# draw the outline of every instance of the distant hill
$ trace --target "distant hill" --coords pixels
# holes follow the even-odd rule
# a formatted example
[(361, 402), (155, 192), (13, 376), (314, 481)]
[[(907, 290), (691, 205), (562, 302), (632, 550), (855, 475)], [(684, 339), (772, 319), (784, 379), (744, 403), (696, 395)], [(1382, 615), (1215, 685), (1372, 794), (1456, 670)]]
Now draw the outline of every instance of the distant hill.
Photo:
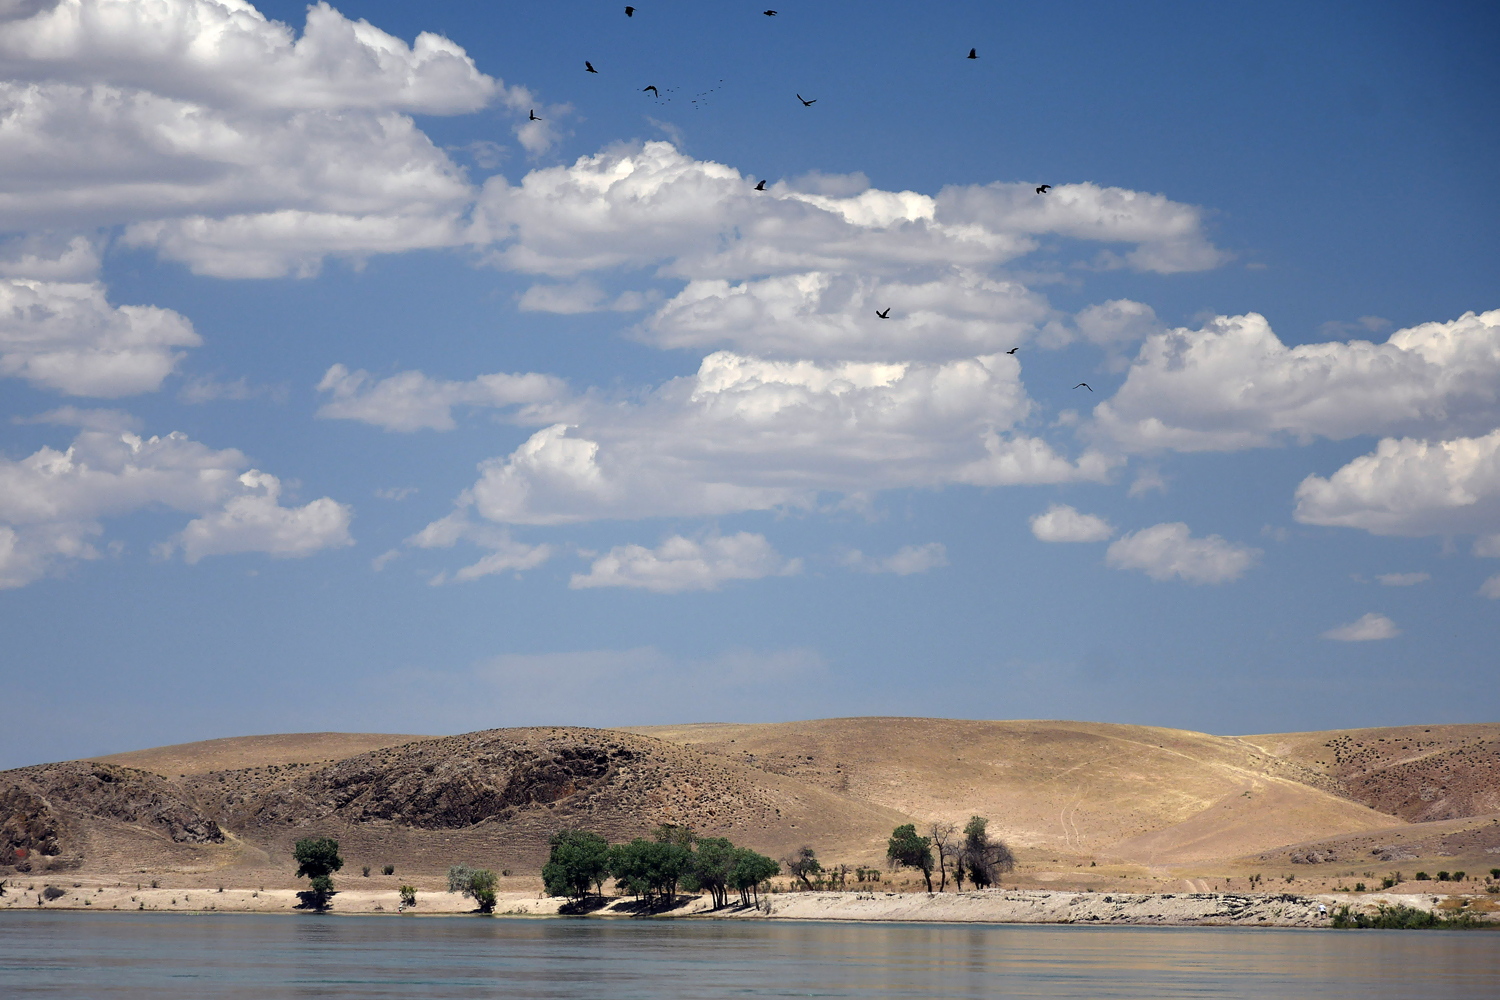
[(1395, 858), (1470, 855), (1476, 872), (1492, 847), (1500, 855), (1500, 813), (1500, 725), (1442, 726), (1230, 737), (1151, 727), (1044, 721), (996, 722), (903, 718), (856, 718), (777, 724), (704, 724), (613, 730), (554, 727), (491, 730), (449, 737), (321, 733), (230, 738), (0, 772), (0, 865), (113, 873), (174, 872), (206, 882), (286, 880), (291, 841), (315, 833), (338, 837), (352, 866), (394, 864), (402, 871), (435, 877), (453, 863), (479, 863), (535, 881), (551, 831), (583, 826), (620, 841), (672, 822), (782, 856), (807, 843), (829, 861), (877, 866), (894, 825), (983, 816), (1016, 850), (1030, 879), (1198, 870), (1206, 866), (1372, 855)]

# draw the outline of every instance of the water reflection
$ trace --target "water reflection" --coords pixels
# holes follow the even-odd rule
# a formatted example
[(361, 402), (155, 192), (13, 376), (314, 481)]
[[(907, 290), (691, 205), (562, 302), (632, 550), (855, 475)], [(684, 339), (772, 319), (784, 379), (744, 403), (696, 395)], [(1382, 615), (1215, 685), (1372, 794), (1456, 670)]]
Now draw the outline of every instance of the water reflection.
[(315, 998), (582, 998), (859, 997), (1322, 998), (1465, 998), (1500, 994), (1500, 936), (1492, 933), (1051, 927), (971, 925), (359, 917), (9, 913), (0, 915), (0, 980), (6, 997), (157, 998), (161, 1000)]

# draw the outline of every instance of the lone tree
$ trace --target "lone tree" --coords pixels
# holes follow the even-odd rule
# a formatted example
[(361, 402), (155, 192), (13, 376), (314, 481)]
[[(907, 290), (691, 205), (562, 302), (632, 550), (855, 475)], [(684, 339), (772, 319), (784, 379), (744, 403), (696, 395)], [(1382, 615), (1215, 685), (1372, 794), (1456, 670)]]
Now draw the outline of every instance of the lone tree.
[(312, 902), (320, 910), (326, 908), (329, 897), (335, 892), (331, 874), (341, 869), (343, 865), (338, 842), (329, 838), (304, 838), (297, 841), (294, 847), (294, 859), (298, 864), (296, 877), (309, 877)]
[(478, 870), (470, 872), (468, 885), (462, 890), (464, 895), (474, 899), (480, 913), (492, 913), (496, 904), (496, 891), (497, 877), (494, 872), (487, 870)]
[(1011, 871), (1014, 867), (1014, 856), (1008, 847), (1002, 842), (991, 838), (987, 832), (987, 819), (973, 815), (964, 828), (964, 839), (961, 858), (967, 863), (970, 879), (977, 888), (984, 889), (993, 885), (998, 874)]
[(914, 824), (906, 824), (896, 828), (888, 842), (887, 856), (893, 867), (910, 867), (918, 869), (922, 872), (928, 892), (932, 892), (931, 875), (934, 865), (929, 839), (917, 834)]
[(601, 886), (609, 871), (608, 864), (609, 845), (603, 837), (590, 831), (559, 831), (549, 838), (550, 852), (549, 859), (542, 869), (542, 875), (548, 894), (580, 900), (587, 896), (593, 887)]
[(814, 849), (810, 846), (804, 845), (793, 855), (785, 860), (789, 874), (801, 881), (809, 891), (813, 888), (810, 876), (821, 875), (823, 869), (820, 862), (816, 858)]

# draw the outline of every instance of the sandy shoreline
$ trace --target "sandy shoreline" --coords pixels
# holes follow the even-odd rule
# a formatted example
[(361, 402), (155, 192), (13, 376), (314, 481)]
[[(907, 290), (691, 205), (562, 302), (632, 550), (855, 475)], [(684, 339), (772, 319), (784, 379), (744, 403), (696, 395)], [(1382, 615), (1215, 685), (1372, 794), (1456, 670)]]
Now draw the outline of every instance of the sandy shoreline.
[[(1381, 905), (1403, 905), (1429, 911), (1467, 909), (1499, 923), (1500, 909), (1493, 897), (1410, 893), (1315, 894), (1271, 893), (1117, 893), (996, 889), (958, 893), (798, 892), (763, 896), (759, 908), (734, 906), (714, 911), (709, 897), (694, 897), (655, 918), (756, 919), (1173, 926), (1328, 927), (1332, 915), (1341, 905), (1373, 913)], [(39, 884), (29, 890), (12, 884), (0, 904), (0, 912), (44, 909), (77, 911), (206, 913), (210, 912), (308, 914), (295, 889), (138, 889), (128, 886), (70, 888), (57, 900), (42, 899)], [(401, 909), (396, 891), (354, 890), (337, 892), (328, 915), (446, 916), (476, 914), (471, 899), (444, 892), (418, 892), (417, 906)], [(557, 916), (565, 901), (532, 893), (501, 893), (495, 911), (496, 916)], [(641, 916), (633, 898), (611, 898), (609, 904), (588, 916), (620, 919)]]

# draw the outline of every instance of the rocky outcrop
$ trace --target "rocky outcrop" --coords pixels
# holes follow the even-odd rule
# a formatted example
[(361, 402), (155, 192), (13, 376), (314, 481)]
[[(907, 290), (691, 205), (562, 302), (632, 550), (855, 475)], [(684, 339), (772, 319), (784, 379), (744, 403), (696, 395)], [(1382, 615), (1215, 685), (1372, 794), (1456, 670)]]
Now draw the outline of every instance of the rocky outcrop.
[[(7, 811), (6, 829), (35, 842), (39, 854), (61, 854), (68, 846), (67, 817), (127, 823), (163, 834), (178, 844), (223, 843), (224, 835), (216, 821), (200, 812), (170, 780), (148, 772), (105, 764), (77, 761), (21, 769), (0, 775), (0, 798), (15, 805)], [(16, 846), (27, 846), (12, 839), (12, 855)]]
[(24, 865), (31, 855), (55, 856), (61, 853), (61, 823), (44, 799), (17, 785), (0, 785), (0, 865)]

